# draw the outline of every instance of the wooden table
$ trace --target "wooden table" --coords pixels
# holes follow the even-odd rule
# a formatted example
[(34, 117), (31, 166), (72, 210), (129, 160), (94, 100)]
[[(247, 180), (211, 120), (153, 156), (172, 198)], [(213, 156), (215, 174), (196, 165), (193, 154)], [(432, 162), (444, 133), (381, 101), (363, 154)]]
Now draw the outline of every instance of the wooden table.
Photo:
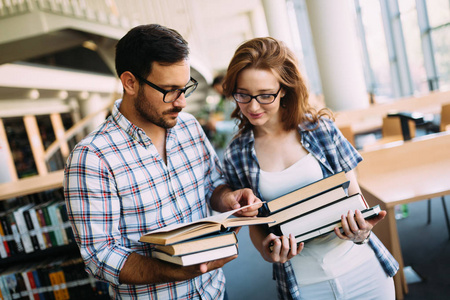
[(335, 111), (335, 119), (336, 125), (340, 128), (350, 127), (354, 135), (355, 134), (361, 134), (375, 131), (381, 129), (382, 122), (382, 118), (388, 114), (394, 112), (406, 111), (422, 113), (422, 114), (427, 115), (439, 114), (443, 104), (450, 103), (450, 91), (446, 91), (444, 92), (435, 92), (422, 96), (416, 96), (398, 99), (394, 101), (386, 103), (374, 104), (366, 108), (353, 110), (339, 111)]
[(403, 269), (403, 261), (396, 223), (394, 207), (399, 204), (404, 204), (450, 194), (450, 132), (429, 135), (406, 142), (398, 142), (393, 145), (370, 151), (361, 152), (364, 159), (357, 168), (358, 181), (364, 196), (371, 206), (379, 204), (387, 213), (386, 218), (374, 227), (374, 231), (400, 264), (400, 270), (394, 278), (397, 299), (403, 299), (405, 293), (409, 293)]

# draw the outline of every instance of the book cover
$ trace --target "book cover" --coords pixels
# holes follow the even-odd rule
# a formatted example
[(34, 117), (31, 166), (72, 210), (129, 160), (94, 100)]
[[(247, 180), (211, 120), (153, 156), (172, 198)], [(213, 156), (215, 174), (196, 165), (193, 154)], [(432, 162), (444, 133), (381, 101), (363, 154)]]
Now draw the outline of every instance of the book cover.
[[(339, 220), (323, 226), (314, 230), (310, 231), (300, 235), (295, 236), (296, 242), (298, 243), (302, 242), (306, 242), (314, 238), (334, 231), (334, 228), (337, 227), (341, 228), (342, 226), (340, 219)], [(367, 209), (361, 212), (364, 218), (367, 220), (374, 217), (378, 215), (381, 210), (380, 205), (375, 206)]]
[(349, 210), (353, 211), (357, 209), (363, 211), (369, 207), (362, 195), (358, 193), (344, 198), (311, 212), (301, 215), (294, 219), (279, 225), (279, 229), (283, 235), (288, 236), (292, 234), (296, 236), (326, 225), (340, 219), (341, 215), (346, 214)]
[(299, 202), (299, 203), (275, 213), (271, 214), (269, 216), (277, 222), (268, 224), (269, 227), (276, 226), (291, 219), (295, 218), (300, 215), (310, 211), (313, 211), (319, 208), (337, 200), (343, 198), (347, 196), (347, 190), (341, 186), (339, 186), (326, 192)]
[(152, 252), (152, 257), (162, 260), (179, 265), (186, 266), (197, 264), (219, 259), (229, 257), (238, 254), (238, 249), (236, 244), (228, 246), (222, 247), (210, 250), (207, 250), (190, 254), (183, 255), (177, 256), (173, 256), (163, 252), (155, 251)]
[(217, 233), (209, 235), (203, 236), (199, 238), (178, 243), (164, 246), (160, 245), (155, 245), (155, 248), (157, 251), (164, 252), (170, 255), (181, 255), (222, 247), (231, 245), (237, 243), (237, 239), (236, 235), (234, 231), (230, 231), (222, 233)]
[(270, 214), (271, 214), (305, 200), (340, 186), (344, 188), (348, 188), (349, 182), (344, 172), (340, 172), (312, 183), (267, 202), (267, 207)]
[(269, 217), (233, 217), (232, 215), (238, 211), (249, 206), (245, 206), (238, 209), (215, 215), (188, 223), (179, 223), (170, 225), (150, 232), (141, 236), (139, 241), (149, 243), (163, 245), (167, 245), (191, 239), (215, 232), (221, 232), (229, 230), (231, 228), (248, 225), (266, 224), (274, 221)]

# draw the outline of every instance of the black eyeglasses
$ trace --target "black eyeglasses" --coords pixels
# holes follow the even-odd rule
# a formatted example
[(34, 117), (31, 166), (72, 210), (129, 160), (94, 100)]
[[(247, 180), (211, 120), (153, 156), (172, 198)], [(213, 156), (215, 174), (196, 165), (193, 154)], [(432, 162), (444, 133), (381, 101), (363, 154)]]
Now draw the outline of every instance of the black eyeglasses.
[(263, 104), (270, 104), (274, 102), (278, 95), (281, 89), (281, 85), (279, 89), (275, 94), (262, 94), (254, 96), (242, 93), (233, 93), (232, 95), (233, 97), (237, 102), (245, 104), (246, 103), (250, 103), (254, 98), (258, 103)]
[(198, 85), (198, 83), (194, 78), (190, 77), (190, 82), (193, 82), (189, 86), (189, 82), (183, 89), (165, 90), (163, 89), (149, 81), (138, 75), (133, 75), (146, 84), (163, 94), (163, 102), (167, 103), (171, 103), (175, 101), (179, 98), (182, 93), (184, 93), (186, 98), (188, 97), (194, 92)]

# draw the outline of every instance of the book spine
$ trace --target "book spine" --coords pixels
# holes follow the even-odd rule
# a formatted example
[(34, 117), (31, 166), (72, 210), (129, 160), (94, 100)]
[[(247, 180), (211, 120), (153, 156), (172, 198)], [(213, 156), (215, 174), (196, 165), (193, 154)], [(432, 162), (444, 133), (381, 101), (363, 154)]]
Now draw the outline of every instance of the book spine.
[(9, 290), (8, 286), (6, 282), (6, 276), (2, 275), (0, 275), (0, 289), (2, 293), (2, 299), (5, 300), (12, 300), (11, 294)]
[(20, 275), (24, 283), (26, 289), (26, 293), (24, 290), (24, 293), (21, 295), (25, 295), (25, 297), (31, 300), (33, 300), (34, 299), (32, 290), (32, 286), (29, 280), (29, 278), (26, 271), (19, 273), (18, 274), (19, 277)]
[(52, 246), (57, 246), (58, 244), (56, 238), (54, 227), (49, 214), (48, 206), (44, 206), (42, 209), (42, 210), (45, 220), (47, 230), (51, 243)]
[(6, 240), (5, 239), (5, 233), (1, 224), (0, 222), (0, 257), (2, 258), (6, 258), (10, 256), (8, 244)]
[(8, 219), (6, 215), (2, 215), (1, 217), (0, 215), (0, 221), (5, 234), (4, 239), (9, 249), (9, 252), (10, 256), (14, 255), (18, 252), (17, 247), (15, 244), (15, 242), (10, 225), (8, 221)]
[(61, 226), (58, 220), (57, 216), (56, 205), (58, 204), (54, 203), (47, 207), (49, 215), (52, 224), (54, 235), (55, 233), (56, 242), (58, 246), (64, 245), (64, 242), (63, 237), (61, 231)]
[(45, 243), (44, 238), (41, 227), (38, 220), (36, 211), (34, 208), (30, 208), (29, 211), (29, 215), (37, 238), (38, 244), (40, 249), (43, 250), (47, 248)]
[(61, 213), (61, 208), (63, 203), (58, 203), (55, 207), (56, 216), (58, 221), (59, 226), (59, 230), (61, 234), (63, 243), (65, 245), (67, 245), (69, 242), (66, 230), (66, 225), (70, 225), (64, 223)]
[(33, 251), (41, 250), (40, 249), (40, 247), (35, 230), (34, 231), (35, 228), (32, 222), (29, 210), (24, 210), (23, 213), (23, 215), (27, 228), (33, 247)]
[(16, 254), (25, 252), (24, 246), (22, 243), (21, 237), (16, 224), (13, 214), (9, 214), (11, 215), (8, 215), (8, 223), (11, 229), (12, 234), (16, 252)]
[(60, 213), (68, 241), (68, 243), (72, 243), (76, 241), (75, 240), (71, 225), (71, 224), (69, 221), (68, 215), (67, 212), (66, 205), (64, 202), (60, 204), (59, 210), (60, 208)]
[(48, 231), (48, 227), (46, 223), (45, 218), (43, 211), (44, 210), (40, 207), (35, 210), (36, 211), (36, 215), (39, 222), (45, 244), (45, 247), (48, 248), (52, 247), (52, 242)]
[(34, 250), (30, 235), (27, 228), (26, 223), (21, 210), (19, 209), (13, 212), (14, 217), (18, 231), (20, 234), (21, 239), (26, 253), (30, 253), (34, 251)]

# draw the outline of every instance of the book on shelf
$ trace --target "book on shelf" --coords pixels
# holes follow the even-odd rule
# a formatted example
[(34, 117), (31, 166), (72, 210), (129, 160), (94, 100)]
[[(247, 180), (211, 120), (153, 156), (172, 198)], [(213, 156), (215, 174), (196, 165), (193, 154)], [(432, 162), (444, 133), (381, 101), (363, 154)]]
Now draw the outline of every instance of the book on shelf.
[(46, 223), (45, 217), (44, 215), (43, 206), (47, 205), (47, 203), (41, 203), (34, 207), (34, 209), (36, 213), (37, 219), (39, 223), (46, 248), (48, 248), (52, 247), (52, 240), (49, 233), (49, 228)]
[(13, 239), (11, 240), (13, 241), (12, 245), (14, 248), (14, 254), (24, 253), (25, 252), (25, 248), (23, 243), (22, 242), (21, 236), (19, 232), (18, 227), (15, 220), (13, 212), (9, 213), (7, 213), (6, 217), (6, 221), (5, 223), (10, 231)]
[(269, 216), (277, 222), (268, 224), (269, 227), (277, 226), (306, 212), (313, 211), (321, 207), (347, 196), (347, 192), (345, 188), (341, 185), (323, 193), (320, 193), (317, 195), (302, 201), (289, 207), (274, 213)]
[[(20, 245), (17, 245), (16, 241), (16, 237), (13, 234), (12, 228), (9, 220), (11, 217), (11, 213), (12, 212), (8, 211), (0, 214), (0, 222), (2, 226), (5, 235), (4, 237), (4, 241), (7, 245), (9, 250), (9, 256), (10, 256), (23, 252), (23, 247), (22, 247), (20, 239), (19, 238)], [(6, 250), (6, 245), (5, 248)]]
[(2, 258), (6, 258), (11, 256), (11, 253), (9, 248), (8, 239), (10, 238), (7, 234), (3, 228), (3, 226), (0, 220), (0, 257)]
[(282, 210), (301, 202), (317, 196), (330, 190), (340, 187), (347, 189), (349, 185), (349, 181), (343, 170), (342, 172), (334, 174), (325, 178), (319, 180), (300, 188), (267, 202), (267, 207), (269, 211), (269, 215), (273, 214), (278, 211)]
[(229, 257), (238, 254), (238, 247), (236, 243), (231, 245), (222, 247), (183, 255), (175, 256), (177, 255), (171, 255), (164, 252), (156, 251), (152, 251), (152, 257), (165, 261), (179, 265), (186, 266), (202, 263), (218, 259)]
[(26, 253), (30, 253), (36, 250), (37, 240), (32, 239), (25, 220), (23, 213), (24, 210), (26, 210), (34, 204), (30, 204), (28, 205), (23, 206), (16, 208), (13, 212), (13, 218), (15, 219), (15, 223), (16, 225)]
[[(342, 215), (346, 215), (349, 210), (353, 211), (358, 210), (364, 212), (370, 208), (362, 195), (358, 193), (350, 196), (339, 199), (326, 205), (312, 211), (306, 211), (296, 217), (278, 225), (279, 234), (287, 236), (292, 233), (296, 237), (319, 229), (334, 223), (339, 223)], [(375, 209), (371, 211), (376, 211)]]
[(234, 217), (231, 215), (249, 206), (245, 206), (240, 208), (230, 211), (194, 221), (193, 222), (172, 224), (147, 233), (141, 236), (139, 240), (141, 242), (163, 245), (167, 245), (195, 238), (216, 232), (220, 232), (227, 231), (232, 228), (249, 225), (267, 224), (274, 221), (269, 217)]
[(236, 235), (234, 231), (226, 231), (228, 232), (215, 233), (197, 238), (195, 239), (169, 245), (155, 245), (155, 248), (157, 251), (166, 253), (170, 255), (183, 255), (206, 250), (228, 246), (232, 245), (237, 243), (237, 239)]
[(47, 248), (47, 245), (44, 239), (44, 237), (40, 223), (38, 219), (38, 216), (36, 210), (36, 205), (35, 205), (26, 210), (23, 212), (25, 219), (29, 228), (30, 232), (34, 232), (34, 234), (37, 240), (40, 249), (43, 250)]

